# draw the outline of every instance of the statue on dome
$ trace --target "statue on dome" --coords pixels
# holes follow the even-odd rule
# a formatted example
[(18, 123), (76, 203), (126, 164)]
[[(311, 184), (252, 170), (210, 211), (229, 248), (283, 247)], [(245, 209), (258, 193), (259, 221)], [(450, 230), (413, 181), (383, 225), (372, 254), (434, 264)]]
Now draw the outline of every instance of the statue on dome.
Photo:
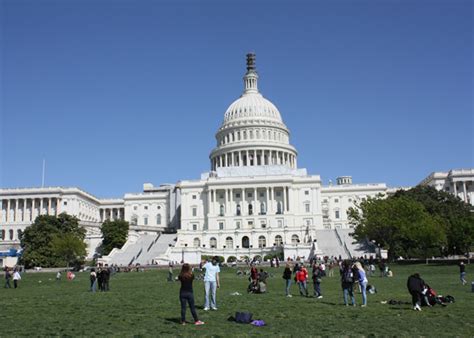
[(255, 62), (256, 58), (256, 54), (254, 53), (249, 53), (245, 56), (247, 56), (247, 71), (255, 70), (256, 68), (256, 64)]

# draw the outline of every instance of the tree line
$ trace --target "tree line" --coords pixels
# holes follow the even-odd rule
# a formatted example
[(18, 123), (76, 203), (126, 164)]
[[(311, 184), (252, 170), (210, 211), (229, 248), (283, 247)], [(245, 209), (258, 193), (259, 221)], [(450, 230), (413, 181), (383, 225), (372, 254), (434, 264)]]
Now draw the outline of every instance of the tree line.
[(387, 249), (389, 258), (394, 259), (399, 257), (408, 258), (425, 258), (435, 256), (441, 256), (465, 254), (471, 251), (474, 241), (474, 214), (471, 206), (460, 199), (446, 192), (427, 186), (417, 186), (408, 190), (399, 190), (394, 194), (386, 198), (379, 196), (362, 201), (348, 210), (348, 216), (351, 224), (355, 226), (354, 237), (358, 240), (369, 240), (374, 242), (383, 249)]

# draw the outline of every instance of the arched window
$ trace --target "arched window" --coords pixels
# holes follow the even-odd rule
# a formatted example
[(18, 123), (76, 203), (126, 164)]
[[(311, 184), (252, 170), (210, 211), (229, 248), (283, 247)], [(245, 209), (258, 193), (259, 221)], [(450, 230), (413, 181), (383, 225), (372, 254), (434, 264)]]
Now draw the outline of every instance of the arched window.
[(260, 205), (260, 213), (261, 215), (265, 215), (266, 214), (266, 210), (265, 203), (262, 202)]
[(251, 215), (253, 214), (253, 206), (254, 205), (250, 204), (248, 206), (248, 214)]
[(161, 214), (157, 214), (156, 217), (156, 223), (157, 225), (161, 225)]
[(9, 231), (9, 239), (12, 240), (13, 240), (14, 236), (14, 232), (11, 228)]
[(277, 214), (282, 214), (282, 204), (283, 203), (279, 202), (277, 204)]
[(236, 209), (236, 215), (239, 216), (241, 215), (241, 208), (240, 204), (237, 204)]
[(291, 240), (292, 244), (295, 245), (298, 243), (299, 243), (299, 239), (298, 235), (294, 234), (296, 235), (292, 235)]
[(278, 235), (276, 235), (275, 238), (275, 245), (277, 246), (281, 246), (283, 243), (282, 236)]
[(199, 243), (201, 243), (199, 238), (194, 238), (193, 242), (193, 246), (196, 247), (200, 247), (201, 244)]
[(1, 230), (1, 239), (4, 240), (5, 240), (5, 230)]
[(250, 244), (249, 239), (247, 236), (243, 236), (245, 237), (242, 237), (242, 248), (249, 248)]
[(144, 215), (143, 219), (143, 223), (144, 225), (148, 225), (148, 215)]
[(266, 247), (266, 240), (265, 236), (259, 236), (258, 240), (258, 244), (259, 248), (263, 248)]
[(219, 215), (222, 216), (224, 216), (225, 212), (225, 208), (224, 205), (221, 204), (220, 207), (220, 211)]
[(137, 225), (138, 223), (138, 216), (136, 215), (132, 215), (131, 220), (131, 225)]
[(226, 248), (231, 248), (232, 250), (233, 246), (233, 238), (231, 237), (227, 237), (226, 240)]
[(212, 237), (211, 239), (210, 237), (210, 247), (212, 248), (216, 248), (217, 246), (217, 242), (216, 238)]

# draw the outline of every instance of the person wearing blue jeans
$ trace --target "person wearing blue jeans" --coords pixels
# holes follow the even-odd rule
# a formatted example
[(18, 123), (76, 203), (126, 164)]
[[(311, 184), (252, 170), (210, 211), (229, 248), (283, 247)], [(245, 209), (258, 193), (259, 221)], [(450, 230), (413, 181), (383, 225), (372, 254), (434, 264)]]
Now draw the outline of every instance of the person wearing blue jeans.
[(341, 284), (343, 291), (344, 304), (348, 307), (348, 296), (352, 297), (351, 298), (352, 305), (355, 306), (355, 299), (353, 291), (354, 279), (354, 275), (350, 262), (346, 260), (346, 261), (343, 262), (341, 272)]
[(287, 263), (283, 274), (283, 279), (285, 279), (286, 283), (285, 288), (286, 296), (288, 297), (292, 297), (292, 295), (290, 293), (290, 289), (292, 282), (292, 272), (291, 267), (289, 263)]
[(361, 290), (362, 296), (362, 305), (360, 306), (364, 307), (367, 306), (367, 297), (366, 292), (368, 281), (365, 270), (363, 268), (360, 262), (356, 262), (354, 265), (355, 267), (358, 271), (358, 279)]
[(207, 311), (210, 309), (217, 310), (216, 297), (216, 289), (220, 287), (219, 275), (220, 271), (220, 266), (219, 268), (217, 257), (213, 257), (212, 262), (206, 262), (203, 267), (206, 271), (205, 272), (204, 280), (205, 288), (205, 303), (204, 310)]

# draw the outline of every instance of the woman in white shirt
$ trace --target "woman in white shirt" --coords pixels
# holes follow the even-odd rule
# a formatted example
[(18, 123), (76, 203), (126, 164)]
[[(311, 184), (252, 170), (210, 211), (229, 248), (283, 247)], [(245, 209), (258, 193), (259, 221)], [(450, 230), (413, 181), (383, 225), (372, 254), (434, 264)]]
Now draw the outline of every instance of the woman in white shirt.
[(16, 289), (18, 286), (18, 281), (21, 280), (21, 276), (18, 270), (16, 269), (15, 269), (13, 274), (13, 278), (14, 288)]

